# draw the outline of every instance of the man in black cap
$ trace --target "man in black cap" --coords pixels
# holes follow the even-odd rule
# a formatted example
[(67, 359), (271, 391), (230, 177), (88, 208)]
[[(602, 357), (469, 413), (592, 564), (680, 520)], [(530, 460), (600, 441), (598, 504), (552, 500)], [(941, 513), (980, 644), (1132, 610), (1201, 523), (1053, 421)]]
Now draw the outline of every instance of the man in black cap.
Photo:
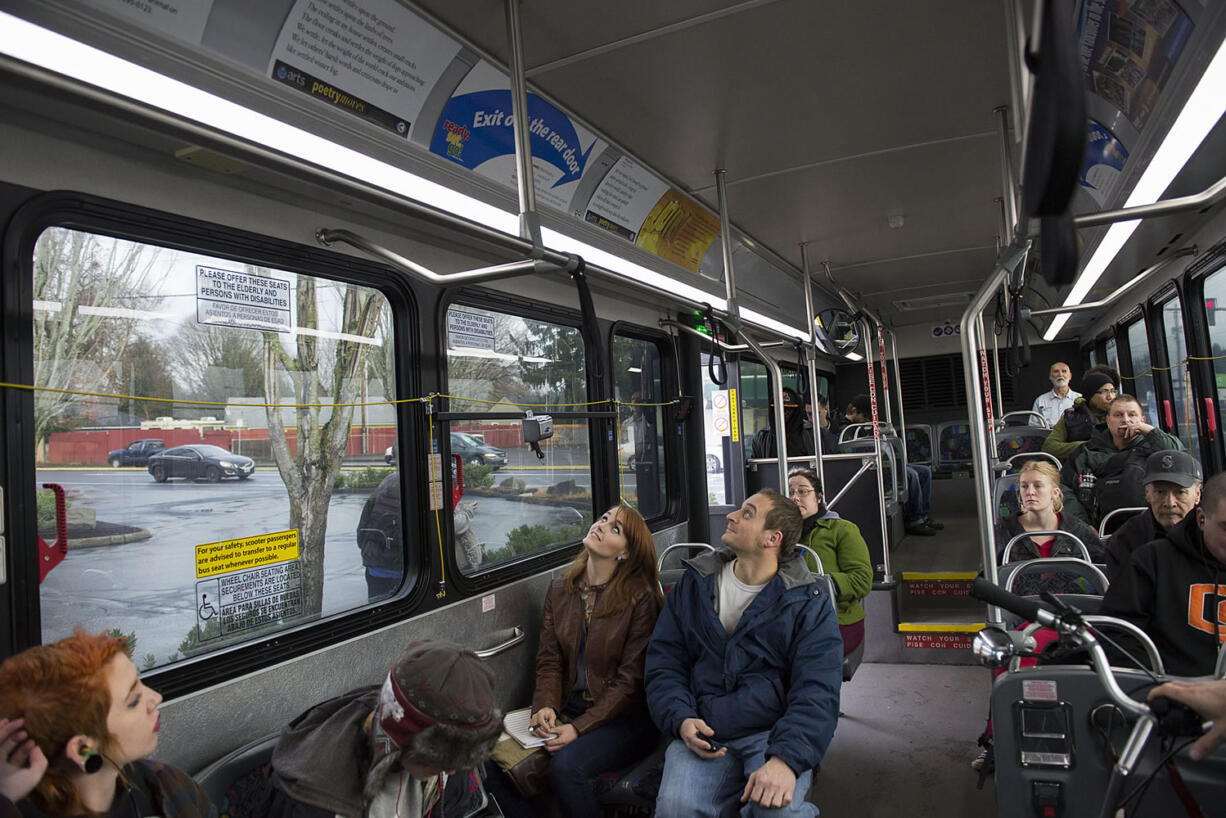
[(1118, 393), (1120, 380), (1116, 370), (1106, 366), (1098, 365), (1088, 369), (1080, 382), (1082, 396), (1074, 400), (1073, 407), (1064, 412), (1044, 442), (1042, 451), (1054, 455), (1063, 461), (1075, 452), (1096, 431), (1104, 428), (1108, 406)]
[(1102, 601), (1100, 613), (1132, 621), (1150, 636), (1162, 657), (1166, 673), (1178, 676), (1205, 676), (1213, 674), (1220, 645), (1226, 637), (1226, 622), (1222, 622), (1226, 604), (1226, 474), (1218, 474), (1204, 484), (1200, 505), (1165, 533), (1165, 537), (1139, 547), (1114, 579)]
[[(783, 397), (784, 433), (789, 457), (815, 454), (811, 428), (806, 428), (806, 416), (798, 393), (792, 387), (784, 387), (782, 391)], [(751, 458), (769, 458), (778, 457), (777, 442), (777, 431), (775, 425), (774, 399), (771, 398), (771, 410), (768, 414), (769, 425), (756, 433), (751, 443)]]
[(1133, 516), (1107, 539), (1106, 560), (1108, 577), (1114, 578), (1128, 563), (1133, 551), (1146, 543), (1163, 538), (1169, 529), (1184, 519), (1200, 500), (1202, 473), (1199, 463), (1188, 453), (1177, 450), (1162, 450), (1149, 455), (1145, 465), (1145, 494), (1149, 509)]
[(474, 772), (487, 758), (502, 731), (502, 714), (494, 702), (494, 673), (470, 650), (448, 642), (415, 642), (393, 666), (382, 685), (358, 689), (316, 705), (293, 720), (282, 732), (272, 756), (271, 789), (263, 806), (250, 814), (273, 818), (373, 818), (392, 815), (421, 818), (429, 814), (462, 815), (470, 813), (483, 796)]

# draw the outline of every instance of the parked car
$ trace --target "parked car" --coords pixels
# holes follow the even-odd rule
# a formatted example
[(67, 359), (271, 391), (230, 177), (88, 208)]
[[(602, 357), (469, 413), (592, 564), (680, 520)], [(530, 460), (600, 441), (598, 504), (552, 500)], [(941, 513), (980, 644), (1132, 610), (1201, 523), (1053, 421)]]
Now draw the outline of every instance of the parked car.
[(107, 462), (111, 467), (116, 468), (123, 466), (142, 466), (147, 464), (151, 456), (165, 449), (165, 442), (161, 439), (137, 439), (123, 448), (108, 452)]
[(395, 465), (397, 457), (396, 444), (392, 444), (394, 445), (387, 447), (384, 457), (385, 463), (390, 466)]
[(484, 465), (491, 465), (498, 469), (507, 464), (507, 456), (505, 451), (488, 445), (482, 440), (474, 435), (462, 432), (451, 432), (449, 436), (451, 453), (460, 455), (463, 462)]
[(215, 483), (226, 477), (236, 477), (241, 480), (249, 479), (254, 470), (254, 461), (250, 458), (232, 453), (216, 445), (201, 444), (172, 447), (157, 453), (149, 458), (148, 471), (159, 484), (171, 478), (185, 478), (191, 480), (202, 478)]

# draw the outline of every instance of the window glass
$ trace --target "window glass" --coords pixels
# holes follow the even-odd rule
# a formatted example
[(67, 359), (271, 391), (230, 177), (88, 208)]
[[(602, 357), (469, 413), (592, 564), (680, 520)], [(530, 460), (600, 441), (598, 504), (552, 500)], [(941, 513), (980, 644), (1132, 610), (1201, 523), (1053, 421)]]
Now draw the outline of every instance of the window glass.
[(759, 430), (769, 428), (770, 397), (769, 374), (765, 365), (756, 361), (742, 359), (739, 372), (742, 436), (748, 456), (749, 442)]
[(1100, 363), (1099, 357), (1096, 344), (1089, 347), (1089, 354), (1090, 366), (1094, 366)]
[(1146, 421), (1157, 426), (1159, 422), (1158, 408), (1154, 385), (1151, 358), (1143, 319), (1139, 319), (1127, 327), (1127, 332), (1133, 375), (1132, 380), (1125, 380), (1122, 392), (1134, 395), (1140, 402), (1144, 410)]
[(1199, 438), (1190, 380), (1190, 371), (1186, 359), (1187, 353), (1180, 299), (1177, 295), (1162, 305), (1162, 317), (1172, 389), (1173, 409), (1178, 431), (1188, 450), (1199, 458)]
[(1218, 302), (1226, 305), (1226, 270), (1220, 270), (1206, 277), (1204, 284), (1204, 296), (1207, 322), (1211, 347), (1211, 353), (1220, 415), (1226, 418), (1226, 321), (1223, 317), (1226, 307), (1217, 307)]
[[(381, 293), (361, 286), (63, 228), (49, 228), (37, 240), (33, 261), (34, 424), (38, 482), (62, 485), (67, 499), (67, 557), (47, 574), (40, 588), (43, 642), (68, 635), (78, 622), (90, 630), (113, 629), (134, 640), (137, 667), (156, 667), (366, 604), (369, 596), (387, 596), (412, 583), (417, 570), (412, 556), (406, 573), (398, 476), (384, 461), (384, 450), (396, 440), (394, 337), (389, 307)], [(38, 528), (48, 543), (55, 539), (54, 494), (42, 490), (38, 502)], [(380, 485), (385, 496), (377, 513), (364, 513)], [(377, 569), (379, 583), (364, 582), (364, 563)]]
[(615, 397), (619, 404), (618, 421), (618, 456), (620, 495), (624, 502), (638, 509), (646, 520), (663, 514), (667, 504), (667, 491), (663, 432), (667, 427), (665, 423), (665, 399), (661, 367), (661, 352), (657, 343), (615, 334), (611, 347), (613, 366)]
[(460, 304), (447, 311), (447, 364), (449, 411), (464, 416), (450, 421), (447, 436), (439, 438), (439, 449), (452, 457), (451, 474), (456, 475), (455, 460), (462, 464), (463, 486), (452, 494), (455, 558), (461, 572), (470, 575), (519, 560), (580, 540), (593, 520), (588, 422), (554, 419), (552, 438), (539, 442), (540, 458), (524, 440), (523, 422), (488, 416), (529, 409), (538, 414), (585, 411), (587, 398), (584, 342), (578, 328)]
[(1116, 341), (1114, 337), (1110, 337), (1105, 343), (1105, 355), (1107, 365), (1118, 371), (1119, 369), (1119, 364)]
[(729, 458), (731, 453), (733, 426), (732, 406), (728, 384), (718, 385), (710, 380), (708, 367), (710, 356), (702, 352), (700, 360), (700, 380), (703, 386), (703, 413), (708, 504), (723, 505), (727, 503), (728, 490), (727, 483)]

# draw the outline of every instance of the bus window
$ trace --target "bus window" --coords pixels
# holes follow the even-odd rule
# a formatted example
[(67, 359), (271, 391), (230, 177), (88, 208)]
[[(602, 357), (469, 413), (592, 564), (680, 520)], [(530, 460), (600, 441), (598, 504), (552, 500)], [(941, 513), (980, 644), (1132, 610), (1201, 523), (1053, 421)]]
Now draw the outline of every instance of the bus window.
[(742, 439), (745, 443), (746, 456), (749, 457), (749, 443), (760, 429), (769, 428), (770, 400), (770, 389), (768, 369), (765, 365), (756, 361), (743, 359), (739, 368), (741, 428)]
[[(363, 286), (55, 226), (41, 233), (33, 253), (34, 432), (38, 483), (58, 483), (68, 494), (68, 554), (40, 585), (42, 642), (67, 636), (78, 622), (90, 630), (113, 629), (129, 637), (138, 668), (162, 666), (367, 604), (368, 598), (412, 587), (417, 562), (405, 553), (398, 479), (393, 480), (383, 514), (369, 518), (370, 546), (386, 575), (377, 594), (365, 582), (360, 533), (367, 497), (397, 472), (384, 464), (383, 453), (396, 439), (395, 339), (388, 302), (380, 292)], [(38, 527), (46, 540), (54, 540), (54, 496), (44, 489), (37, 500)]]
[(667, 506), (665, 452), (663, 432), (666, 428), (661, 348), (656, 342), (614, 334), (611, 346), (613, 364), (615, 399), (619, 402), (618, 433), (618, 457), (620, 496), (625, 503), (634, 507), (648, 520), (662, 514)]
[(1105, 347), (1105, 359), (1107, 365), (1118, 372), (1119, 370), (1119, 364), (1116, 341), (1114, 337), (1111, 337), (1106, 340)]
[(1219, 408), (1219, 412), (1226, 412), (1226, 356), (1226, 322), (1220, 314), (1225, 308), (1215, 306), (1220, 302), (1226, 303), (1226, 271), (1220, 270), (1208, 276), (1204, 281), (1204, 296), (1211, 351)]
[(463, 416), (449, 422), (448, 451), (462, 459), (465, 491), (454, 511), (456, 563), (467, 576), (577, 541), (585, 534), (593, 519), (588, 423), (583, 420), (555, 420), (553, 437), (539, 444), (545, 458), (539, 460), (523, 440), (522, 421), (484, 417), (529, 409), (539, 413), (585, 411), (587, 398), (584, 342), (578, 328), (457, 303), (447, 310), (447, 380), (451, 413)]
[(1133, 374), (1132, 380), (1124, 383), (1122, 392), (1135, 395), (1145, 412), (1145, 419), (1157, 426), (1160, 418), (1154, 386), (1151, 358), (1145, 328), (1144, 318), (1139, 318), (1126, 328)]
[(1190, 385), (1190, 371), (1186, 361), (1185, 337), (1180, 298), (1176, 295), (1161, 305), (1161, 316), (1166, 346), (1172, 392), (1174, 417), (1181, 437), (1190, 453), (1199, 458), (1199, 439), (1195, 408), (1192, 403), (1192, 393)]

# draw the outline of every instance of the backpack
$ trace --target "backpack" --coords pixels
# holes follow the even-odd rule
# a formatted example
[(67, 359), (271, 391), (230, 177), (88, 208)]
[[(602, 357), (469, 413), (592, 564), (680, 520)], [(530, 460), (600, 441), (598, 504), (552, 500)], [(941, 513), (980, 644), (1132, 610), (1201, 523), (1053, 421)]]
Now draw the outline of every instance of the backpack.
[(1091, 506), (1087, 505), (1087, 510), (1096, 524), (1108, 513), (1119, 508), (1143, 506), (1147, 504), (1145, 496), (1145, 462), (1153, 450), (1146, 445), (1135, 445), (1126, 450), (1112, 455), (1098, 472), (1094, 481), (1091, 494)]
[(1088, 441), (1092, 435), (1097, 424), (1087, 404), (1083, 402), (1075, 405), (1063, 413), (1066, 427), (1066, 441)]
[(399, 472), (387, 476), (367, 499), (359, 519), (356, 536), (362, 556), (363, 565), (396, 570), (403, 570), (403, 551), (400, 538), (401, 504), (399, 485)]

